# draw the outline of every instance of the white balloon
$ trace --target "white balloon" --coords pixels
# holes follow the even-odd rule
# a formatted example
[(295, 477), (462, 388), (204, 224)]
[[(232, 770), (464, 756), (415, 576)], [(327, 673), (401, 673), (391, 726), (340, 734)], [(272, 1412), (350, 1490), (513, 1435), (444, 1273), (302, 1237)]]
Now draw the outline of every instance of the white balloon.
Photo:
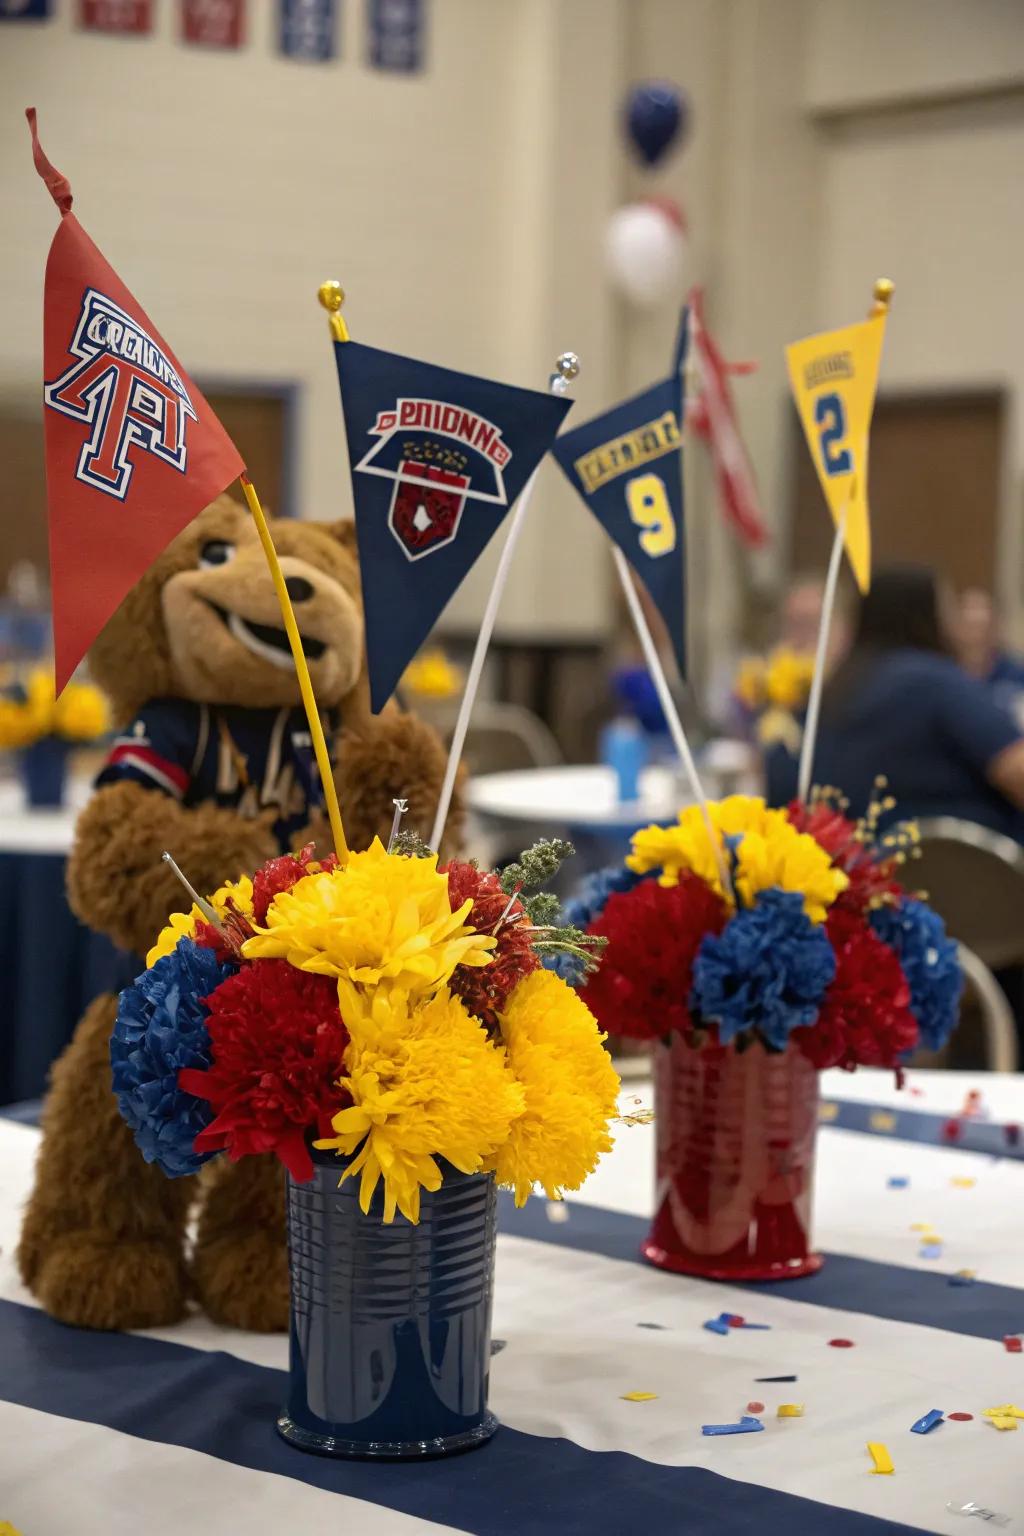
[(634, 305), (645, 308), (652, 307), (679, 293), (682, 282), (686, 245), (685, 237), (675, 220), (661, 208), (649, 201), (624, 205), (610, 216), (605, 235), (605, 259), (608, 272), (617, 289)]

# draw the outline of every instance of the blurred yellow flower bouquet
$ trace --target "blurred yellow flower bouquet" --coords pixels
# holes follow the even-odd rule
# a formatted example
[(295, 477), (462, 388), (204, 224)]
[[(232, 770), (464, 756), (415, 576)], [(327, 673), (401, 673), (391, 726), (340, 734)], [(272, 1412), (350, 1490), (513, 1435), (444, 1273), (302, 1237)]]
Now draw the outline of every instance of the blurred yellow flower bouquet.
[(807, 704), (814, 668), (813, 654), (799, 652), (787, 646), (778, 646), (767, 657), (747, 656), (740, 661), (733, 687), (733, 696), (749, 732), (764, 746), (780, 742), (790, 751), (798, 751), (802, 731), (797, 719)]
[(298, 1184), (309, 1180), (326, 1153), (338, 1157), (341, 1180), (357, 1179), (364, 1213), (381, 1186), (383, 1221), (419, 1221), (421, 1192), (440, 1189), (446, 1165), (465, 1174), (491, 1173), (523, 1203), (537, 1184), (553, 1199), (580, 1186), (609, 1145), (619, 1083), (594, 1017), (575, 991), (544, 963), (564, 959), (590, 970), (601, 942), (561, 925), (558, 900), (540, 890), (571, 850), (566, 843), (540, 842), (499, 875), (453, 859), (444, 865), (412, 837), (391, 851), (376, 842), (344, 863), (314, 858), (312, 849), (272, 860), (254, 875), (225, 886), (200, 907), (171, 919), (147, 957), (148, 970), (122, 995), (111, 1047), (115, 1093), (142, 1153), (172, 1176), (194, 1172), (211, 1155), (275, 1152)]
[(106, 699), (99, 689), (90, 683), (70, 682), (57, 699), (51, 670), (42, 667), (32, 670), (24, 680), (12, 683), (0, 689), (0, 749), (18, 754), (29, 805), (48, 808), (62, 804), (68, 754), (72, 746), (95, 741), (105, 736), (111, 727)]

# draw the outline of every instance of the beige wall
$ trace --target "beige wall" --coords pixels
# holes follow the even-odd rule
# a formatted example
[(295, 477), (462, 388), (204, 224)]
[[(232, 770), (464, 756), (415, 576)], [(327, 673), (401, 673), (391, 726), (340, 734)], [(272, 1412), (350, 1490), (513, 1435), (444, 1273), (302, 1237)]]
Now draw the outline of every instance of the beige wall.
[[(63, 17), (45, 29), (5, 27), (0, 32), (0, 173), (7, 238), (2, 245), (0, 389), (37, 389), (43, 260), (55, 215), (31, 169), (19, 107), (34, 101), (51, 156), (72, 177), (81, 219), (196, 374), (294, 380), (303, 385), (300, 504), (310, 516), (333, 516), (349, 505), (335, 376), (314, 289), (329, 274), (343, 279), (354, 333), (385, 346), (542, 388), (557, 351), (573, 347), (583, 359), (577, 420), (658, 376), (671, 350), (676, 305), (645, 315), (626, 312), (607, 286), (599, 251), (606, 216), (620, 201), (650, 188), (680, 197), (690, 218), (688, 280), (705, 282), (710, 323), (729, 354), (760, 359), (760, 373), (735, 385), (741, 418), (779, 544), (750, 564), (720, 525), (702, 452), (689, 466), (692, 610), (708, 664), (729, 653), (751, 584), (779, 580), (790, 482), (790, 439), (782, 356), (785, 340), (860, 315), (874, 277), (883, 271), (898, 283), (882, 387), (1005, 382), (1014, 404), (1006, 475), (1004, 596), (1019, 606), (1021, 492), (1024, 481), (1024, 312), (1018, 271), (1024, 242), (1024, 3), (999, 0), (433, 0), (429, 72), (411, 79), (373, 73), (360, 62), (362, 5), (345, 3), (343, 58), (324, 68), (275, 58), (269, 0), (252, 0), (253, 38), (239, 57), (181, 48), (171, 35), (173, 6), (159, 4), (161, 38), (141, 43), (83, 36)], [(611, 586), (602, 538), (547, 466), (500, 622), (505, 634), (595, 634), (608, 623)], [(668, 74), (688, 88), (695, 116), (691, 144), (653, 178), (631, 170), (618, 136), (617, 106), (631, 78)], [(489, 573), (485, 562), (452, 607), (456, 623), (475, 623)]]

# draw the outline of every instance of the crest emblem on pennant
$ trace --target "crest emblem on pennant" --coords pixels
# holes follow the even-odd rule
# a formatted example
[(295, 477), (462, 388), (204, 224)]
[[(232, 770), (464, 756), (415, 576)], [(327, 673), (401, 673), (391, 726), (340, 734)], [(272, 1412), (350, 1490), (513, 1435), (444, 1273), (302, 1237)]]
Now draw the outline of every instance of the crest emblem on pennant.
[(391, 409), (379, 411), (370, 434), (378, 439), (355, 467), (356, 471), (386, 477), (395, 482), (388, 513), (388, 527), (409, 561), (416, 561), (451, 544), (457, 537), (467, 502), (475, 499), (502, 507), (508, 505), (503, 472), (513, 456), (497, 426), (474, 412), (441, 401), (402, 398)]
[(186, 422), (199, 420), (185, 384), (163, 349), (129, 313), (99, 291), (89, 288), (83, 295), (80, 313), (66, 351), (76, 360), (44, 388), (45, 406), (92, 428), (82, 446), (75, 472), (76, 479), (123, 502), (132, 480), (134, 453), (147, 451), (184, 475), (187, 471)]

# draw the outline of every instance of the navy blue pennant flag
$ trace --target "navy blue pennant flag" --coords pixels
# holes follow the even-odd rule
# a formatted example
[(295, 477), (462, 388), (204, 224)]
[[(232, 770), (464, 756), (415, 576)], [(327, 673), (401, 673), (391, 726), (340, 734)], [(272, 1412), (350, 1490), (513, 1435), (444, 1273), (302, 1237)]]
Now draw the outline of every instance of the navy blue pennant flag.
[(450, 599), (492, 537), (551, 444), (572, 402), (566, 398), (500, 384), (349, 341), (334, 342), (350, 462), (363, 594), (372, 709), (379, 713)]
[[(677, 373), (557, 439), (552, 453), (574, 488), (642, 580), (667, 627), (681, 674), (686, 675), (685, 549), (682, 467), (683, 377), (681, 366)], [(685, 334), (678, 355), (685, 351)]]

